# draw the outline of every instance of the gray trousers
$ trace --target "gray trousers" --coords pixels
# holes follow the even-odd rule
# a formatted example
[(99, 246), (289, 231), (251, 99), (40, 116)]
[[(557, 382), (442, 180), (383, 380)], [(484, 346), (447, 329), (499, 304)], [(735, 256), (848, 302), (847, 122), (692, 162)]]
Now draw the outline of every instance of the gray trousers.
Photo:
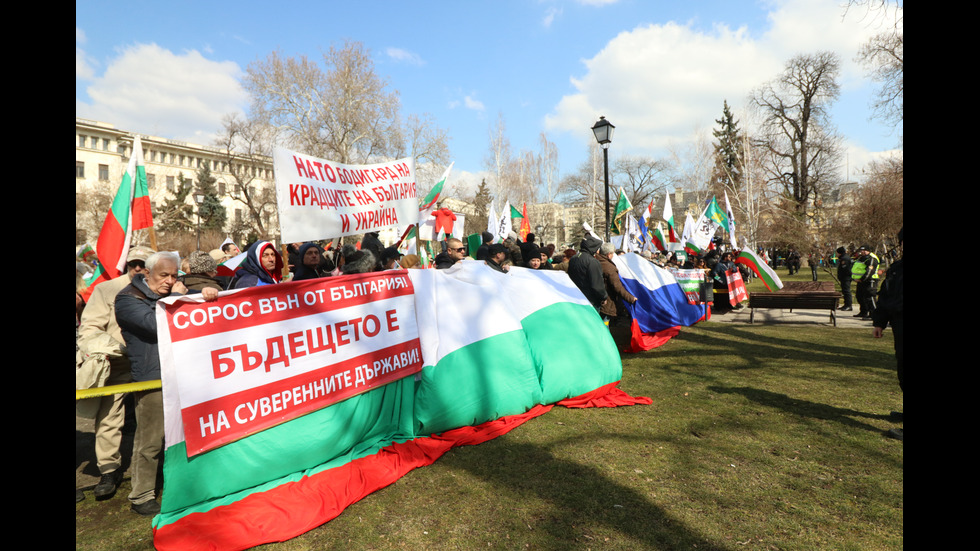
[(164, 424), (162, 390), (138, 391), (134, 396), (137, 426), (134, 438), (131, 472), (132, 476), (132, 489), (128, 499), (136, 505), (155, 499), (157, 473), (162, 458), (164, 438)]

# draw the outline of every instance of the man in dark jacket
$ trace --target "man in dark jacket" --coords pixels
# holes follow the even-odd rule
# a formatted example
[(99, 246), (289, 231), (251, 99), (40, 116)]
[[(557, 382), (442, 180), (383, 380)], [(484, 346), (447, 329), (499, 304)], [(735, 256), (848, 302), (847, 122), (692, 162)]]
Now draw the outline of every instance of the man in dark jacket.
[(486, 260), (491, 242), (493, 241), (493, 235), (489, 231), (485, 231), (481, 233), (482, 239), (482, 244), (477, 248), (475, 259), (478, 260)]
[(508, 268), (502, 264), (507, 260), (507, 248), (501, 243), (489, 245), (488, 255), (485, 261), (487, 265), (492, 269), (499, 272), (504, 273), (508, 271)]
[(598, 312), (607, 295), (603, 279), (602, 269), (595, 255), (602, 243), (598, 238), (587, 236), (580, 243), (579, 252), (569, 260), (568, 269), (569, 277), (581, 291)]
[(536, 236), (532, 233), (528, 233), (524, 242), (519, 243), (518, 246), (521, 252), (521, 265), (525, 265), (529, 261), (531, 257), (537, 254), (539, 256), (537, 244), (535, 242)]
[[(897, 373), (900, 389), (904, 391), (903, 384), (904, 380), (903, 367), (904, 312), (903, 301), (903, 286), (904, 258), (900, 258), (891, 265), (886, 273), (885, 279), (878, 294), (877, 306), (872, 314), (873, 330), (873, 338), (882, 338), (884, 329), (890, 324), (892, 328), (897, 366)], [(903, 439), (903, 428), (896, 428), (888, 431), (888, 435), (895, 438)], [(892, 412), (892, 417), (898, 420), (903, 420), (903, 414), (898, 412)], [(903, 229), (898, 232), (899, 245), (902, 246), (903, 238)]]
[(610, 243), (603, 243), (600, 248), (597, 258), (601, 267), (607, 297), (600, 309), (600, 313), (611, 320), (615, 318), (624, 318), (630, 316), (625, 304), (634, 304), (637, 300), (623, 285), (619, 275), (618, 269), (612, 260), (615, 255), (615, 247)]
[[(134, 382), (153, 381), (161, 378), (157, 336), (156, 301), (172, 294), (186, 294), (187, 288), (177, 279), (179, 259), (175, 253), (159, 252), (149, 256), (145, 262), (147, 272), (134, 275), (130, 284), (118, 293), (114, 306), (116, 319), (126, 344)], [(162, 453), (164, 430), (162, 389), (134, 392), (135, 412), (137, 425), (133, 446), (132, 471), (132, 490), (129, 496), (132, 511), (145, 516), (158, 514), (161, 508), (155, 499), (157, 472)], [(205, 300), (215, 300), (219, 291), (212, 287), (204, 287), (201, 292)]]
[(851, 311), (853, 303), (852, 286), (852, 270), (853, 260), (844, 247), (837, 248), (838, 255), (837, 266), (837, 278), (841, 287), (843, 298), (843, 306), (840, 310), (847, 311)]
[(625, 350), (629, 345), (631, 334), (632, 316), (626, 304), (634, 304), (637, 299), (624, 287), (620, 278), (618, 268), (612, 260), (616, 253), (615, 245), (608, 243), (603, 243), (596, 257), (601, 267), (604, 285), (607, 297), (600, 308), (600, 314), (607, 323), (611, 335), (619, 350)]
[(454, 238), (449, 238), (446, 243), (447, 249), (436, 256), (434, 262), (436, 269), (446, 269), (451, 267), (455, 264), (463, 259), (466, 255), (466, 250), (464, 245), (461, 240)]

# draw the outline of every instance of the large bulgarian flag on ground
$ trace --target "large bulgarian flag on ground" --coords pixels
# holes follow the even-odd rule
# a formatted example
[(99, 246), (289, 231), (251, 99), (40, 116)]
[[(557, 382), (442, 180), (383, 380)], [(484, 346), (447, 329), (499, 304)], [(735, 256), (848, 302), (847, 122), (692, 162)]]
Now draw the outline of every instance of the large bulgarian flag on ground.
[[(447, 270), (395, 270), (372, 275), (356, 274), (225, 292), (211, 305), (189, 296), (163, 299), (156, 308), (160, 342), (166, 439), (162, 512), (153, 519), (154, 545), (158, 550), (243, 549), (294, 537), (333, 519), (347, 507), (419, 467), (429, 465), (455, 446), (482, 444), (557, 406), (596, 407), (652, 403), (648, 398), (631, 397), (618, 388), (623, 366), (614, 342), (599, 315), (564, 272), (513, 268), (507, 273), (494, 272), (482, 262), (466, 260)], [(249, 343), (191, 357), (232, 362), (215, 364), (215, 386), (234, 377), (218, 377), (218, 367), (232, 373), (236, 348), (259, 362), (236, 376), (264, 379), (278, 372), (295, 377), (324, 342), (285, 328), (279, 338), (274, 328), (288, 314), (319, 331), (330, 326), (301, 312), (269, 310), (275, 323), (260, 323), (255, 318), (262, 310), (245, 307), (249, 300), (291, 302), (306, 306), (321, 296), (337, 298), (323, 314), (336, 316), (338, 309), (357, 308), (340, 319), (363, 320), (358, 343), (337, 332), (336, 353), (384, 332), (371, 317), (377, 306), (384, 327), (405, 330), (414, 347), (407, 354), (408, 375), (200, 452), (187, 437), (194, 430), (220, 431), (267, 411), (271, 418), (296, 403), (308, 408), (307, 386), (286, 379), (279, 386), (281, 400), (266, 400), (248, 392), (231, 394), (228, 418), (201, 418), (201, 423), (184, 424), (181, 407), (188, 409), (184, 389), (199, 393), (201, 386), (181, 377), (208, 377), (212, 367), (189, 368), (173, 358), (180, 347), (196, 347), (196, 338), (178, 340), (180, 331), (200, 331), (193, 321), (205, 319), (192, 311), (179, 315), (179, 308), (198, 308), (228, 322), (257, 324), (245, 330), (232, 324), (221, 329), (231, 343)], [(274, 359), (280, 363), (257, 370), (266, 347), (261, 341), (279, 342)], [(366, 278), (387, 278), (379, 288), (399, 296), (375, 295)], [(411, 298), (415, 317), (392, 313)], [(358, 372), (373, 378), (368, 364), (355, 357)], [(311, 381), (310, 395), (329, 382), (332, 378)], [(257, 341), (241, 332), (247, 330), (271, 334)]]
[(100, 265), (84, 295), (86, 299), (96, 285), (104, 281), (118, 277), (125, 272), (128, 254), (134, 231), (152, 227), (153, 223), (150, 202), (148, 195), (148, 185), (140, 137), (136, 136), (133, 143), (132, 151), (127, 168), (98, 237), (96, 250)]
[(772, 268), (754, 252), (750, 249), (746, 248), (741, 250), (734, 260), (737, 263), (746, 265), (761, 279), (769, 291), (777, 290), (782, 288), (783, 284), (778, 276)]

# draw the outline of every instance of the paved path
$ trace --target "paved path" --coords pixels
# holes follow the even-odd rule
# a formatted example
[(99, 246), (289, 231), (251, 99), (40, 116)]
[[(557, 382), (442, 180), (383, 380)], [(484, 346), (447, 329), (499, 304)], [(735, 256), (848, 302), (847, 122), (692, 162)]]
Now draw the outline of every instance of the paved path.
[[(829, 310), (795, 310), (791, 311), (787, 309), (756, 309), (753, 324), (749, 323), (751, 310), (745, 306), (742, 310), (734, 311), (724, 314), (712, 314), (709, 321), (727, 323), (738, 323), (748, 325), (771, 324), (796, 324), (833, 326)], [(857, 311), (843, 311), (837, 310), (837, 328), (846, 328), (865, 329), (870, 334), (872, 330), (871, 320), (862, 320), (853, 316)]]

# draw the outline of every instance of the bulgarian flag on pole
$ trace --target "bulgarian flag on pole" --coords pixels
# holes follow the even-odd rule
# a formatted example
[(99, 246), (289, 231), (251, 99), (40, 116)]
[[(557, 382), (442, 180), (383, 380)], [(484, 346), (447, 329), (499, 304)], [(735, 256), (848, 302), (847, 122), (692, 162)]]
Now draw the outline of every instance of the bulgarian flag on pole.
[(440, 179), (423, 199), (419, 209), (421, 211), (432, 208), (438, 200), (442, 192), (444, 186), (447, 180), (454, 162), (447, 167), (447, 168)]
[(768, 290), (771, 291), (782, 288), (783, 284), (778, 276), (772, 268), (756, 254), (750, 249), (747, 248), (742, 250), (734, 260), (736, 263), (748, 266), (763, 282)]
[(99, 261), (99, 267), (84, 295), (85, 299), (99, 283), (118, 277), (125, 272), (128, 254), (134, 230), (152, 228), (153, 223), (148, 192), (147, 179), (140, 137), (136, 136), (133, 143), (133, 148), (127, 168), (103, 225), (97, 241), (96, 250)]
[(676, 242), (679, 240), (675, 230), (675, 226), (673, 214), (669, 196), (669, 193), (665, 193), (665, 204), (662, 218), (667, 223), (668, 233), (667, 237), (670, 242)]
[(662, 251), (667, 251), (667, 241), (665, 237), (662, 229), (662, 225), (658, 222), (657, 228), (652, 231), (651, 242), (652, 246), (656, 247), (657, 250)]

